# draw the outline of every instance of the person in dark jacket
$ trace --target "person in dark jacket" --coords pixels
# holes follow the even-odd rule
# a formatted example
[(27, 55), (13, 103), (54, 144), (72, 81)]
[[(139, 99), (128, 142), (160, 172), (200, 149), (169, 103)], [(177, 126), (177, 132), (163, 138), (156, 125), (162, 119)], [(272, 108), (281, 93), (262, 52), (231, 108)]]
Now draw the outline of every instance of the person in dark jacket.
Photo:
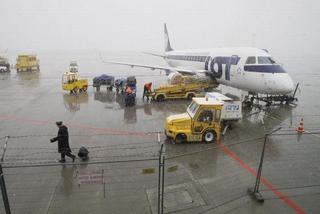
[(74, 162), (76, 156), (71, 153), (72, 152), (70, 148), (69, 143), (68, 129), (65, 125), (64, 126), (62, 121), (55, 122), (58, 127), (59, 128), (57, 137), (50, 139), (51, 143), (58, 141), (58, 152), (61, 153), (61, 160), (59, 160), (59, 162), (63, 163), (67, 160), (65, 160), (65, 156), (72, 158), (72, 162)]

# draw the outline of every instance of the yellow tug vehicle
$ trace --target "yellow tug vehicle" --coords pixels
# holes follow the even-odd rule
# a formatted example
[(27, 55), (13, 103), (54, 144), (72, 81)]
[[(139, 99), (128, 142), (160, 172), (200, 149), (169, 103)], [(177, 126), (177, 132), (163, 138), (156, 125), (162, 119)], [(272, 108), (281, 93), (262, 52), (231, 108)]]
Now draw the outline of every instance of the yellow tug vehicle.
[(195, 142), (201, 142), (212, 143), (220, 139), (221, 131), (221, 114), (224, 102), (219, 100), (206, 97), (196, 97), (198, 98), (193, 98), (193, 100), (187, 109), (187, 112), (182, 114), (173, 115), (166, 118), (165, 127), (165, 133), (168, 138), (173, 140), (174, 143)]
[(217, 83), (213, 82), (212, 80), (208, 80), (208, 78), (202, 78), (191, 76), (183, 76), (179, 75), (181, 76), (176, 76), (180, 79), (177, 81), (172, 81), (172, 78), (169, 84), (161, 86), (160, 87), (153, 90), (149, 95), (152, 99), (153, 100), (160, 102), (164, 101), (168, 99), (187, 99), (192, 100), (193, 96), (194, 97), (204, 96), (204, 91), (209, 91), (217, 87)]
[(206, 97), (200, 97), (194, 98), (188, 107), (186, 113), (173, 115), (166, 118), (165, 127), (165, 133), (168, 138), (173, 140), (174, 143), (193, 142), (202, 142), (211, 143), (219, 140), (221, 135), (224, 135), (228, 127), (234, 123), (242, 119), (242, 104), (240, 99), (234, 95), (228, 94), (224, 95), (217, 92), (206, 93)]
[(16, 64), (16, 68), (17, 72), (24, 72), (29, 71), (27, 72), (34, 71), (38, 71), (40, 70), (39, 61), (36, 55), (29, 55), (23, 54), (25, 55), (18, 55)]
[(78, 73), (68, 71), (64, 73), (62, 77), (62, 86), (63, 90), (70, 91), (71, 94), (76, 94), (80, 92), (86, 92), (88, 87), (88, 79), (84, 78), (80, 78), (78, 75)]

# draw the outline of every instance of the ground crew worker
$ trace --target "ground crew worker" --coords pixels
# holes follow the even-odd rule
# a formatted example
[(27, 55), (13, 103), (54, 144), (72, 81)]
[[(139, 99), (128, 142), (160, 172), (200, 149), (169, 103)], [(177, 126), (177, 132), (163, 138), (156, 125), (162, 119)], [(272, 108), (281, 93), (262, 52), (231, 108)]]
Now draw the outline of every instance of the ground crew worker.
[(127, 86), (125, 92), (125, 106), (130, 106), (134, 105), (135, 101), (135, 94), (133, 94), (133, 89), (131, 87)]
[(145, 95), (147, 97), (147, 101), (149, 101), (149, 93), (151, 93), (152, 82), (151, 82), (144, 84), (143, 99), (144, 100)]
[(128, 94), (131, 94), (132, 92), (132, 91), (131, 87), (127, 87), (125, 92)]
[(59, 122), (56, 122), (57, 127), (59, 128), (57, 137), (50, 139), (51, 144), (52, 143), (56, 141), (58, 141), (58, 152), (61, 153), (61, 158), (59, 161), (59, 162), (64, 163), (66, 162), (65, 157), (66, 155), (71, 158), (72, 158), (72, 162), (74, 162), (76, 156), (71, 153), (72, 152), (69, 145), (68, 129), (65, 125), (64, 126), (62, 121), (57, 121)]

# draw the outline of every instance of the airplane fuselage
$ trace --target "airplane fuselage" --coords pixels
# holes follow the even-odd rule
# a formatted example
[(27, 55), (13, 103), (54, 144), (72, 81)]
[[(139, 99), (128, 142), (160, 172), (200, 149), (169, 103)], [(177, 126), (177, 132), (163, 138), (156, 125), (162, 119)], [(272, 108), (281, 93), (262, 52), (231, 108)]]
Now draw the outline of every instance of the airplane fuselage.
[(294, 89), (294, 85), (291, 78), (282, 67), (274, 61), (269, 53), (265, 50), (256, 48), (240, 47), (235, 48), (219, 48), (203, 50), (169, 51), (165, 53), (165, 59), (171, 67), (188, 69), (197, 71), (202, 70), (208, 74), (213, 78), (217, 80), (218, 83), (254, 93), (269, 94), (283, 95), (291, 93)]

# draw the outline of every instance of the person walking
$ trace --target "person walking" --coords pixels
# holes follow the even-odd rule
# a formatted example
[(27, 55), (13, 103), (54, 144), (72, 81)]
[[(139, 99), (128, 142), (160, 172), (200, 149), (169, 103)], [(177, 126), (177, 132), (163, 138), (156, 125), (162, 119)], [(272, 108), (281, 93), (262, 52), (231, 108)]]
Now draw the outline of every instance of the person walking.
[(64, 126), (62, 121), (57, 121), (59, 122), (56, 122), (57, 127), (59, 128), (57, 137), (50, 139), (51, 144), (52, 143), (56, 141), (58, 141), (58, 152), (61, 153), (61, 158), (59, 161), (59, 162), (64, 163), (66, 162), (65, 157), (66, 156), (72, 158), (72, 162), (74, 162), (76, 156), (72, 154), (72, 152), (70, 148), (69, 143), (68, 129), (65, 125)]

